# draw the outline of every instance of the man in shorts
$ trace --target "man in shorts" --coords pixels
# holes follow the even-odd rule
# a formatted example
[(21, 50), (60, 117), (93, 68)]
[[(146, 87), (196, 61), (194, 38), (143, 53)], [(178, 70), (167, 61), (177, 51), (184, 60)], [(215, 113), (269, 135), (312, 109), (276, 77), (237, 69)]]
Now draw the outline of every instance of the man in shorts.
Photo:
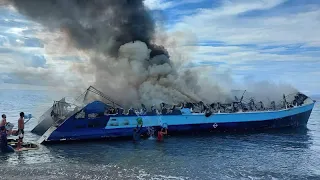
[(20, 114), (20, 118), (18, 120), (18, 133), (19, 141), (18, 139), (17, 149), (21, 149), (22, 141), (23, 143), (24, 131), (24, 114), (22, 111)]

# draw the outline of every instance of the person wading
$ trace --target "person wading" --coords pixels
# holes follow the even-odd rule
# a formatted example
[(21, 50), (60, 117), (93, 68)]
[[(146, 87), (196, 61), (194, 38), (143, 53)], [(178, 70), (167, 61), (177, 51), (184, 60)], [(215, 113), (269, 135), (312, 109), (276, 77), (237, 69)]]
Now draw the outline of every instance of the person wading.
[(138, 127), (134, 128), (133, 133), (133, 140), (134, 142), (138, 142), (140, 139), (141, 135), (142, 123), (139, 128), (137, 124), (137, 126)]
[(5, 126), (7, 122), (6, 119), (6, 115), (4, 114), (2, 114), (2, 119), (0, 124), (0, 128), (1, 126)]
[(18, 135), (19, 139), (18, 141), (17, 148), (18, 150), (21, 149), (22, 141), (23, 143), (24, 131), (24, 114), (22, 111), (20, 114), (20, 118), (18, 120)]
[(0, 129), (0, 151), (3, 153), (14, 152), (14, 150), (9, 144), (8, 146), (7, 136), (7, 132), (5, 126), (1, 126)]
[(163, 136), (166, 135), (167, 135), (167, 128), (163, 128), (159, 131), (158, 132), (157, 141), (161, 141), (159, 142), (163, 141)]

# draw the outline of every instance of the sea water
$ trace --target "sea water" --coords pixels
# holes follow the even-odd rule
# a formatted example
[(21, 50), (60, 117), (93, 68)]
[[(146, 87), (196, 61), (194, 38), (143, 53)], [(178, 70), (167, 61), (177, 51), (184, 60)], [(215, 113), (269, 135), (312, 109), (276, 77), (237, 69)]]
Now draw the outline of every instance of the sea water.
[[(103, 141), (83, 143), (73, 143), (53, 145), (40, 145), (40, 150), (19, 152), (11, 154), (0, 154), (0, 179), (46, 180), (53, 179), (110, 179), (114, 180), (121, 179), (189, 179), (193, 180), (220, 179), (309, 179), (320, 179), (320, 105), (316, 104), (306, 129), (273, 131), (254, 133), (211, 135), (194, 135), (174, 137), (169, 135), (164, 142), (160, 143), (154, 140), (143, 140), (139, 143), (133, 143), (129, 141), (123, 141), (115, 142)], [(45, 91), (23, 90), (0, 90), (0, 114), (5, 113), (8, 120), (16, 126), (20, 111), (38, 117), (52, 105), (53, 101), (62, 98), (57, 94)], [(26, 124), (25, 141), (34, 141), (40, 137), (29, 132), (36, 123), (36, 120), (32, 120)]]

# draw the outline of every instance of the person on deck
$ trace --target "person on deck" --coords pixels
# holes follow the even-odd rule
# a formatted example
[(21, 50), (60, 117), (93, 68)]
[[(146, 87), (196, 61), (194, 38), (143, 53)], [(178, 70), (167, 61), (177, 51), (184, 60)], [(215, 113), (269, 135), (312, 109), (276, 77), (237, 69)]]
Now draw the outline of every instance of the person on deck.
[(2, 153), (13, 152), (14, 152), (14, 149), (9, 145), (8, 144), (7, 138), (7, 134), (5, 126), (1, 126), (0, 129), (0, 150)]
[(163, 136), (166, 135), (167, 135), (167, 128), (163, 128), (159, 131), (158, 132), (157, 141), (163, 141)]
[(24, 133), (24, 114), (22, 111), (20, 114), (20, 118), (18, 120), (18, 133), (19, 141), (18, 139), (17, 149), (21, 149), (21, 145), (23, 141)]

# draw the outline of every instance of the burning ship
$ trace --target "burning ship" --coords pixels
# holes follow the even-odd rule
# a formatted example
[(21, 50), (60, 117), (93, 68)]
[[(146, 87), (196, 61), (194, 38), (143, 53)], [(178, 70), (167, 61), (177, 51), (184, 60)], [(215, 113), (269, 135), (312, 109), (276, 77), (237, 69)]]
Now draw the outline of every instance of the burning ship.
[[(283, 99), (279, 104), (273, 101), (268, 105), (264, 105), (263, 102), (255, 102), (254, 98), (246, 102), (243, 101), (244, 93), (240, 99), (236, 98), (232, 103), (223, 104), (218, 102), (210, 104), (188, 102), (170, 106), (164, 103), (160, 105), (160, 110), (152, 106), (149, 110), (142, 104), (141, 110), (131, 108), (126, 111), (123, 107), (95, 88), (91, 86), (77, 100), (82, 99), (82, 103), (78, 104), (70, 103), (64, 98), (59, 101), (55, 101), (52, 107), (45, 112), (39, 119), (38, 124), (33, 128), (32, 132), (41, 136), (37, 143), (43, 143), (67, 141), (78, 140), (85, 140), (109, 138), (132, 138), (134, 128), (142, 126), (141, 131), (143, 136), (154, 136), (156, 132), (162, 128), (167, 128), (169, 134), (191, 133), (196, 131), (201, 132), (216, 132), (253, 131), (267, 129), (288, 128), (301, 127), (306, 126), (315, 103), (315, 101), (303, 94), (298, 92), (287, 96), (283, 95)], [(88, 93), (92, 93), (100, 100), (93, 100), (86, 102), (86, 97), (88, 97)]]
[[(131, 92), (148, 95), (138, 100), (144, 101), (161, 91), (173, 99), (192, 99), (184, 96), (184, 92), (177, 91), (166, 93), (168, 89), (176, 88), (199, 92), (195, 86), (202, 87), (198, 74), (188, 68), (184, 68), (182, 61), (188, 53), (176, 54), (176, 58), (183, 57), (177, 64), (171, 60), (169, 50), (166, 49), (165, 44), (180, 44), (165, 38), (166, 34), (158, 35), (157, 26), (151, 12), (144, 4), (144, 0), (119, 0), (115, 1), (99, 0), (92, 1), (70, 0), (68, 2), (60, 0), (43, 1), (37, 0), (28, 1), (18, 0), (6, 1), (2, 4), (12, 6), (21, 14), (42, 25), (48, 32), (53, 32), (52, 36), (42, 39), (45, 41), (53, 39), (62, 47), (44, 48), (62, 55), (70, 51), (72, 56), (79, 53), (71, 52), (75, 50), (85, 54), (86, 63), (80, 63), (73, 69), (80, 74), (82, 80), (88, 83), (86, 76), (95, 79), (95, 84), (101, 86), (105, 89), (114, 89), (108, 86), (117, 84), (115, 91), (119, 96), (129, 97)], [(110, 98), (93, 87), (89, 87), (82, 97), (85, 101), (72, 103), (64, 99), (54, 102), (53, 106), (39, 118), (39, 122), (32, 131), (41, 136), (39, 143), (108, 138), (117, 138), (132, 137), (134, 128), (142, 126), (141, 133), (146, 136), (151, 136), (162, 127), (166, 127), (169, 134), (198, 131), (208, 132), (242, 131), (288, 127), (297, 127), (306, 125), (315, 102), (302, 93), (297, 93), (291, 96), (284, 96), (281, 103), (272, 102), (267, 103), (257, 102), (253, 98), (245, 103), (242, 98), (226, 103), (219, 102), (208, 104), (201, 102), (184, 102), (178, 105), (170, 105), (163, 103), (159, 106), (154, 106), (148, 109), (143, 104), (141, 108), (125, 109), (123, 105)], [(98, 98), (88, 101), (88, 93), (95, 94)], [(184, 43), (190, 44), (193, 40), (188, 40)], [(202, 86), (209, 87), (207, 81)], [(188, 38), (189, 34), (183, 35)], [(159, 44), (158, 40), (164, 43)], [(153, 92), (149, 94), (151, 88)], [(206, 98), (201, 96), (201, 100)], [(68, 48), (64, 49), (65, 44)]]

